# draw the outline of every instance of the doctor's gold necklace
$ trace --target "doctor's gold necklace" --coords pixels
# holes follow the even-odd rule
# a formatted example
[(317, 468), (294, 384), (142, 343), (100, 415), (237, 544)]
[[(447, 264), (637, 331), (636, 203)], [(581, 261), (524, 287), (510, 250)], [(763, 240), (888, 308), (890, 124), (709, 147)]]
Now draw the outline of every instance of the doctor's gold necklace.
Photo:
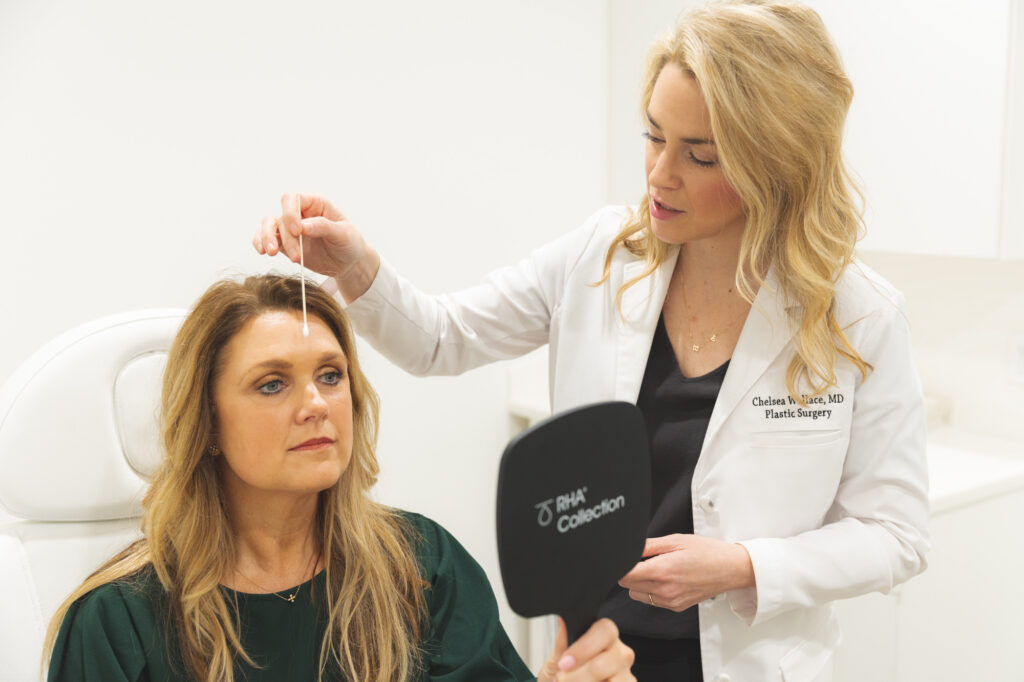
[[(685, 287), (679, 287), (682, 293), (684, 309), (686, 316), (686, 325), (690, 350), (695, 353), (699, 353), (702, 347), (706, 347), (707, 344), (716, 342), (718, 337), (719, 332), (713, 332), (707, 340), (701, 344), (694, 343), (693, 333), (691, 321), (692, 319), (686, 297)], [(731, 329), (738, 319), (742, 319), (746, 311), (744, 310), (726, 326), (723, 332)]]

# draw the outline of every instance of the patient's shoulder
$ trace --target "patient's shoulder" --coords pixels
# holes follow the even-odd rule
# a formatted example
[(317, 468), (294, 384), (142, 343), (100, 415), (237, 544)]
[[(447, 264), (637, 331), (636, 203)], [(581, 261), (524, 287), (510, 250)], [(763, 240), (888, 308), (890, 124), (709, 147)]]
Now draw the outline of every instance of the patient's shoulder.
[(401, 510), (396, 510), (407, 525), (410, 542), (415, 552), (423, 577), (432, 583), (438, 574), (446, 574), (468, 565), (478, 569), (478, 564), (452, 533), (435, 520), (418, 513)]
[(156, 610), (160, 608), (163, 591), (152, 567), (148, 566), (138, 572), (95, 588), (78, 599), (69, 611), (68, 616), (73, 626), (100, 627), (118, 629), (143, 629), (148, 631), (157, 618)]
[(96, 680), (137, 679), (146, 665), (146, 654), (162, 643), (158, 631), (158, 599), (154, 601), (153, 586), (160, 586), (153, 573), (141, 572), (97, 587), (76, 600), (65, 615), (52, 652), (49, 676), (49, 680)]
[(395, 509), (396, 514), (408, 525), (407, 532), (411, 531), (412, 539), (420, 539), (428, 541), (434, 539), (440, 534), (448, 534), (446, 530), (437, 522), (421, 514), (407, 510)]
[(428, 573), (437, 563), (438, 555), (451, 536), (442, 526), (435, 521), (419, 513), (396, 509), (397, 515), (405, 525), (404, 529), (409, 543), (414, 550), (421, 568)]

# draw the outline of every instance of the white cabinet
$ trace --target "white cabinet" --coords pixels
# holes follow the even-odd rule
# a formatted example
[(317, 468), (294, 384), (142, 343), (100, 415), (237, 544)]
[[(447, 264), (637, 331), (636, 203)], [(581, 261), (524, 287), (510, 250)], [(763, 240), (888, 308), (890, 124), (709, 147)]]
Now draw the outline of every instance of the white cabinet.
[[(868, 250), (981, 257), (1024, 258), (1024, 49), (1019, 49), (1024, 23), (1021, 0), (987, 0), (975, 3), (943, 0), (806, 0), (822, 17), (839, 48), (856, 91), (848, 120), (845, 147), (849, 163), (863, 184), (867, 201), (867, 235), (861, 247)], [(651, 38), (672, 26), (681, 9), (700, 3), (696, 0), (650, 0), (639, 12), (624, 0), (611, 0), (610, 141), (610, 201), (635, 203), (643, 193), (639, 108), (643, 58)]]
[(1020, 532), (1024, 514), (1024, 456), (1004, 457), (933, 445), (929, 449), (932, 548), (927, 570), (886, 596), (873, 594), (836, 603), (844, 636), (836, 661), (835, 682), (959, 682), (970, 679), (991, 682), (1018, 682), (1024, 673), (1024, 649), (1019, 645), (1024, 632), (1019, 616), (1024, 607), (1024, 533)]
[(847, 124), (846, 149), (851, 166), (863, 179), (868, 210), (864, 249), (967, 256), (1022, 255), (1009, 253), (1009, 233), (1024, 231), (1024, 227), (1004, 210), (1004, 201), (1013, 193), (1006, 172), (1009, 137), (1020, 133), (1019, 123), (1010, 118), (1008, 88), (1021, 75), (1011, 68), (1011, 28), (1016, 0), (991, 0), (966, 4), (949, 0), (921, 2), (882, 0), (810, 0), (832, 32), (856, 91)]

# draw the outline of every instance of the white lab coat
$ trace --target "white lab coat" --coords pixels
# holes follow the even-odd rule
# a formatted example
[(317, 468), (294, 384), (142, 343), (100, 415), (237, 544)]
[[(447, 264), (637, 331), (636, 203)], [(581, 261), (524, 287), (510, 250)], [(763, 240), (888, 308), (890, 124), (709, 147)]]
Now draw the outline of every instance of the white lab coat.
[[(838, 386), (808, 410), (790, 403), (785, 379), (794, 329), (771, 271), (743, 327), (713, 411), (691, 485), (695, 533), (744, 544), (751, 556), (757, 587), (734, 591), (700, 604), (700, 634), (705, 680), (744, 682), (831, 680), (833, 654), (841, 636), (830, 601), (877, 591), (886, 592), (925, 568), (928, 509), (923, 398), (913, 363), (902, 296), (876, 274), (856, 263), (843, 272), (837, 283), (836, 315), (851, 343), (873, 368), (866, 381), (846, 360), (837, 364)], [(598, 287), (607, 249), (629, 209), (611, 206), (596, 213), (583, 226), (533, 253), (518, 265), (495, 272), (475, 287), (448, 296), (428, 296), (400, 278), (385, 261), (369, 291), (346, 308), (358, 332), (393, 362), (414, 374), (455, 374), (490, 361), (517, 356), (549, 342), (552, 411), (608, 399), (636, 402), (653, 336), (678, 250), (652, 275), (625, 291), (621, 317), (614, 300), (621, 283), (641, 273), (644, 263), (621, 248), (613, 259), (610, 281)]]

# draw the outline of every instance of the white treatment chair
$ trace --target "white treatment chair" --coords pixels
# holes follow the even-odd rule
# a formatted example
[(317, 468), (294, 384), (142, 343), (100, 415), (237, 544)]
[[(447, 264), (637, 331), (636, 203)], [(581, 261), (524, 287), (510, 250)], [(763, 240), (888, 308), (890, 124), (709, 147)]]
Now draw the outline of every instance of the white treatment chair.
[(56, 608), (85, 577), (139, 534), (140, 503), (147, 479), (162, 457), (157, 425), (160, 388), (168, 348), (186, 313), (182, 310), (158, 309), (109, 316), (78, 327), (56, 338), (24, 362), (0, 389), (0, 680), (22, 682), (38, 679), (45, 629)]

